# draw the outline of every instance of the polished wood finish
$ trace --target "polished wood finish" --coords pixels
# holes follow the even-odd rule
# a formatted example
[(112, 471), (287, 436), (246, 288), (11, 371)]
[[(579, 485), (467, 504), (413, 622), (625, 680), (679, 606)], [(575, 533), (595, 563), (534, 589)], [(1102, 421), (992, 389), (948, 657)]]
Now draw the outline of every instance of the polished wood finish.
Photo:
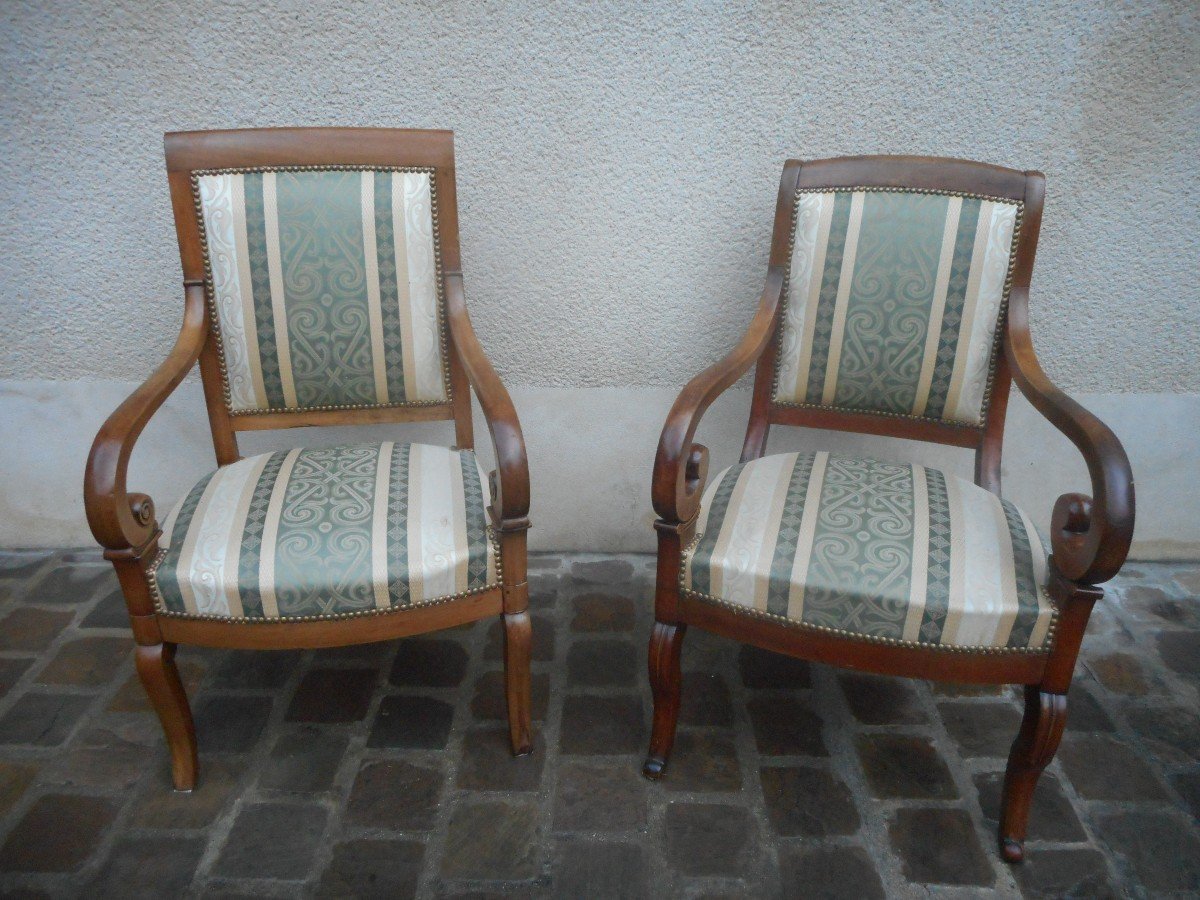
[[(1066, 715), (1066, 696), (1091, 607), (1103, 593), (1097, 586), (1117, 573), (1127, 554), (1132, 536), (1134, 507), (1133, 478), (1126, 455), (1111, 430), (1049, 383), (1034, 354), (1028, 323), (1028, 296), (1044, 200), (1044, 176), (975, 162), (928, 157), (864, 156), (785, 164), (779, 190), (766, 285), (745, 336), (727, 357), (694, 377), (680, 393), (664, 425), (654, 465), (652, 495), (659, 541), (655, 624), (649, 648), (650, 676), (655, 703), (653, 735), (643, 772), (651, 778), (663, 775), (677, 722), (680, 686), (679, 653), (686, 627), (693, 626), (788, 655), (861, 671), (937, 680), (1025, 685), (1027, 700), (1025, 720), (1010, 754), (999, 839), (1005, 860), (1020, 861), (1032, 789), (1056, 749)], [(784, 624), (680, 593), (682, 552), (693, 537), (707, 470), (708, 450), (693, 440), (702, 415), (715, 398), (754, 366), (756, 371), (742, 461), (763, 457), (771, 424), (831, 429), (934, 442), (975, 450), (975, 483), (999, 494), (1004, 424), (1011, 382), (1083, 453), (1092, 479), (1092, 497), (1068, 493), (1057, 500), (1053, 513), (1049, 592), (1060, 612), (1050, 652), (965, 652), (874, 643)], [(1023, 202), (1022, 225), (1015, 254), (1007, 315), (1001, 326), (990, 404), (980, 427), (863, 413), (777, 404), (771, 399), (784, 279), (790, 263), (790, 233), (797, 188), (903, 187), (1000, 197)]]
[[(89, 525), (120, 578), (136, 643), (137, 670), (161, 722), (171, 750), (175, 788), (189, 791), (196, 782), (196, 741), (189, 706), (173, 660), (177, 643), (260, 649), (329, 647), (398, 638), (499, 615), (504, 622), (506, 683), (513, 752), (519, 754), (530, 751), (530, 640), (525, 534), (529, 524), (529, 477), (524, 441), (515, 409), (472, 329), (463, 296), (452, 132), (396, 129), (286, 128), (172, 133), (165, 137), (168, 177), (183, 270), (184, 312), (182, 329), (168, 358), (105, 422), (94, 441), (85, 474), (84, 499)], [(138, 437), (152, 416), (197, 362), (200, 368), (217, 465), (226, 465), (239, 459), (237, 432), (265, 429), (441, 420), (454, 421), (456, 447), (473, 449), (471, 390), (475, 391), (487, 422), (499, 467), (490, 478), (492, 499), (489, 511), (498, 532), (504, 585), (448, 602), (387, 613), (307, 622), (234, 622), (159, 615), (150, 594), (147, 573), (158, 553), (159, 527), (151, 498), (127, 489), (128, 463)], [(340, 410), (231, 414), (225, 404), (217, 343), (206, 300), (200, 224), (191, 189), (191, 172), (205, 169), (332, 165), (433, 168), (438, 210), (437, 226), (442, 268), (452, 398), (447, 404)]]

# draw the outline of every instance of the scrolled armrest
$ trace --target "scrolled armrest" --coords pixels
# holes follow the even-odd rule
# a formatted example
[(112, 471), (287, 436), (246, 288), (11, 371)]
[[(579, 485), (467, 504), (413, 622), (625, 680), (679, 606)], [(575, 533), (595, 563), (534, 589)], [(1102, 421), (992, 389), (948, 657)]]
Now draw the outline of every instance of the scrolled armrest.
[(1133, 534), (1135, 511), (1134, 480), (1128, 457), (1116, 436), (1104, 423), (1052, 384), (1037, 360), (1029, 330), (1027, 297), (1015, 290), (1010, 302), (1006, 353), (1016, 384), (1036, 409), (1077, 446), (1086, 461), (1092, 484), (1092, 498), (1075, 492), (1060, 496), (1054, 506), (1051, 528), (1051, 548), (1056, 568), (1069, 580), (1089, 586), (1106, 582), (1118, 572), (1128, 553)]
[(94, 440), (85, 470), (84, 491), (85, 510), (92, 533), (101, 545), (112, 552), (140, 548), (154, 536), (156, 529), (154, 507), (149, 495), (127, 491), (126, 483), (128, 464), (135, 443), (148, 421), (187, 374), (199, 356), (207, 335), (203, 287), (190, 284), (186, 290), (184, 322), (174, 347), (166, 359), (152, 375), (109, 416)]
[(704, 413), (714, 400), (753, 366), (770, 341), (774, 319), (782, 293), (784, 273), (781, 267), (772, 267), (769, 271), (757, 311), (741, 341), (725, 358), (697, 375), (683, 388), (667, 417), (661, 436), (655, 461), (652, 485), (653, 507), (663, 521), (672, 525), (687, 522), (697, 514), (707, 472), (708, 450), (702, 445), (693, 443), (694, 434)]
[(487, 423), (497, 462), (497, 477), (493, 487), (493, 514), (501, 529), (527, 528), (530, 496), (527, 454), (520, 424), (511, 398), (486, 355), (472, 327), (466, 307), (461, 272), (448, 272), (445, 277), (447, 316), (454, 343), (470, 383), (478, 398)]

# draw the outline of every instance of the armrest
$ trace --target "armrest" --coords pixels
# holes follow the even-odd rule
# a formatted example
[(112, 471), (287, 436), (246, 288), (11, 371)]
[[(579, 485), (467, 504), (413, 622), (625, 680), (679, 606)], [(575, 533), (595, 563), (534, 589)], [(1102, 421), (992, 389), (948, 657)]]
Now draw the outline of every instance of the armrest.
[(694, 434), (705, 411), (716, 398), (754, 365), (770, 341), (775, 314), (780, 301), (785, 274), (781, 267), (772, 267), (769, 271), (758, 309), (741, 341), (727, 356), (692, 379), (682, 390), (669, 413), (662, 432), (654, 466), (652, 489), (653, 507), (663, 521), (672, 525), (687, 522), (697, 513), (707, 471), (708, 451), (703, 445), (693, 444)]
[(153, 504), (148, 495), (127, 492), (126, 481), (128, 464), (135, 443), (147, 422), (186, 375), (199, 356), (207, 335), (203, 286), (189, 284), (186, 289), (184, 322), (174, 348), (157, 370), (107, 419), (94, 440), (85, 471), (84, 496), (86, 515), (93, 534), (99, 543), (112, 552), (140, 548), (154, 536), (156, 528)]
[(1029, 329), (1027, 297), (1015, 288), (1011, 300), (1005, 351), (1017, 385), (1034, 407), (1075, 444), (1085, 458), (1092, 483), (1092, 498), (1074, 492), (1059, 497), (1054, 506), (1051, 528), (1051, 543), (1055, 566), (1068, 580), (1087, 585), (1101, 584), (1116, 575), (1127, 556), (1132, 538), (1135, 512), (1134, 481), (1128, 458), (1118, 438), (1101, 421), (1053, 385), (1038, 363)]
[(511, 399), (486, 355), (472, 327), (466, 308), (461, 272), (448, 272), (445, 277), (447, 316), (456, 349), (485, 416), (496, 457), (498, 477), (493, 487), (493, 515), (501, 530), (513, 530), (528, 527), (529, 496), (529, 480), (527, 454), (520, 424)]

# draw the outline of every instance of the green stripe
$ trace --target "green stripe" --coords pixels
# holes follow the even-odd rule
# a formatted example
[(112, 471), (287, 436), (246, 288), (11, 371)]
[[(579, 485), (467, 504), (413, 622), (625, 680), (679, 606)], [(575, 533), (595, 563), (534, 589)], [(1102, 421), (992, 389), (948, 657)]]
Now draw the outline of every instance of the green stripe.
[(784, 617), (788, 612), (788, 603), (791, 587), (791, 573), (795, 561), (805, 505), (815, 454), (796, 454), (786, 494), (770, 572), (767, 603), (767, 612)]
[(247, 245), (258, 348), (265, 392), (267, 409), (281, 409), (287, 407), (283, 392), (278, 353), (278, 333), (273, 311), (267, 248), (262, 173), (246, 173), (244, 178), (245, 212), (247, 235)]
[(708, 516), (706, 530), (698, 542), (692, 557), (692, 568), (691, 589), (698, 593), (711, 595), (711, 569), (713, 553), (728, 510), (730, 499), (739, 477), (749, 463), (739, 463), (727, 469), (715, 490)]
[(187, 533), (192, 525), (195, 514), (205, 491), (217, 472), (213, 472), (204, 477), (191, 489), (182, 502), (170, 536), (170, 545), (155, 571), (155, 581), (158, 586), (160, 594), (167, 609), (178, 612), (187, 612), (180, 587), (179, 563)]
[(392, 190), (393, 173), (388, 171), (376, 172), (374, 176), (376, 253), (377, 257), (386, 376), (390, 402), (396, 403), (405, 400), (402, 328), (399, 307), (399, 289), (396, 256)]
[(911, 467), (830, 455), (826, 468), (809, 565), (805, 578), (804, 623), (879, 637), (902, 639), (909, 598), (912, 571), (914, 486)]
[(943, 416), (951, 382), (958, 346), (978, 222), (982, 200), (964, 197), (957, 229), (950, 273), (947, 285), (947, 292), (934, 368), (924, 416), (937, 419)]
[(388, 490), (387, 531), (388, 587), (391, 606), (408, 606), (411, 600), (409, 581), (408, 542), (408, 497), (410, 444), (395, 444), (392, 454)]
[(361, 173), (356, 171), (330, 171), (322, 172), (280, 172), (276, 175), (278, 224), (282, 277), (287, 307), (287, 327), (292, 375), (298, 403), (301, 407), (377, 403), (362, 221)]
[(374, 493), (380, 445), (362, 444), (341, 447), (303, 450), (297, 455), (285, 487), (275, 547), (275, 575), (276, 593), (280, 616), (307, 616), (375, 608), (371, 555)]
[(950, 198), (944, 195), (909, 193), (866, 192), (862, 206), (862, 221), (855, 250), (854, 267), (847, 299), (833, 404), (844, 408), (906, 413), (912, 409), (920, 378)]
[(276, 479), (289, 451), (279, 451), (271, 454), (259, 476), (249, 505), (244, 529), (242, 534), (239, 561), (238, 584), (244, 616), (251, 618), (264, 618), (260, 583), (259, 579), (263, 536), (268, 510)]
[(829, 235), (827, 240), (822, 278), (815, 316), (807, 389), (805, 401), (810, 404), (820, 404), (823, 396), (825, 376), (830, 350), (833, 323), (849, 221), (852, 193), (843, 191), (835, 194), (834, 205), (831, 215)]
[(940, 644), (949, 607), (952, 557), (952, 540), (950, 507), (944, 474), (940, 470), (926, 469), (928, 521), (927, 580), (925, 607), (922, 616), (918, 639), (922, 643)]
[(1039, 613), (1038, 588), (1033, 562), (1031, 543), (1024, 523), (1015, 506), (1007, 501), (1001, 499), (1013, 550), (1018, 611), (1007, 643), (1007, 647), (1028, 647)]
[(461, 467), (464, 496), (466, 535), (468, 547), (468, 591), (484, 587), (487, 582), (487, 544), (486, 513), (481, 482), (473, 451), (459, 451), (458, 460)]

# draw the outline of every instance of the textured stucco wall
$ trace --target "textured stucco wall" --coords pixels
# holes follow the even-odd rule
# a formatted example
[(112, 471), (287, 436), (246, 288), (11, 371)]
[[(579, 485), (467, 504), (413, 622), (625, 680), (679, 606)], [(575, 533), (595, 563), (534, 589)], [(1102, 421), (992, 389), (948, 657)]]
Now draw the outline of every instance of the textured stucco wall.
[(1198, 339), (1200, 16), (1195, 2), (887, 3), (500, 4), (466, 3), (50, 2), (0, 3), (3, 151), (0, 155), (0, 325), (5, 341), (0, 378), (135, 378), (170, 345), (180, 313), (179, 270), (160, 147), (163, 130), (289, 124), (392, 125), (456, 129), (467, 287), (479, 330), (509, 383), (537, 386), (675, 386), (740, 334), (761, 284), (781, 160), (858, 152), (957, 154), (1048, 173), (1049, 199), (1035, 288), (1034, 325), (1050, 372), (1067, 387), (1088, 392), (1200, 390)]
[[(1130, 448), (1139, 482), (1138, 551), (1149, 556), (1200, 556), (1200, 353), (1200, 7), (1194, 2), (903, 3), (899, 2), (623, 4), (135, 2), (17, 2), (0, 5), (0, 432), (0, 545), (87, 543), (78, 494), (85, 451), (101, 419), (171, 346), (181, 313), (180, 275), (160, 145), (163, 130), (297, 124), (450, 127), (455, 131), (468, 300), (482, 339), (516, 397), (530, 443), (538, 548), (608, 550), (650, 547), (649, 467), (663, 415), (679, 385), (730, 347), (748, 322), (764, 276), (776, 185), (783, 159), (881, 151), (966, 156), (1048, 173), (1049, 195), (1033, 295), (1035, 338), (1048, 371), (1066, 388), (1092, 399)], [(166, 505), (211, 462), (198, 390), (192, 381), (152, 425), (134, 462), (135, 485)], [(1041, 523), (1055, 494), (1087, 486), (1074, 452), (1018, 401), (1010, 418), (1009, 488)], [(718, 462), (729, 462), (740, 443), (746, 398), (736, 394), (716, 406), (704, 425)], [(828, 447), (893, 455), (900, 451), (861, 439), (779, 430), (771, 449)], [(246, 452), (310, 438), (282, 432), (244, 439)], [(955, 451), (902, 453), (936, 463)], [(403, 436), (446, 441), (426, 426)]]

